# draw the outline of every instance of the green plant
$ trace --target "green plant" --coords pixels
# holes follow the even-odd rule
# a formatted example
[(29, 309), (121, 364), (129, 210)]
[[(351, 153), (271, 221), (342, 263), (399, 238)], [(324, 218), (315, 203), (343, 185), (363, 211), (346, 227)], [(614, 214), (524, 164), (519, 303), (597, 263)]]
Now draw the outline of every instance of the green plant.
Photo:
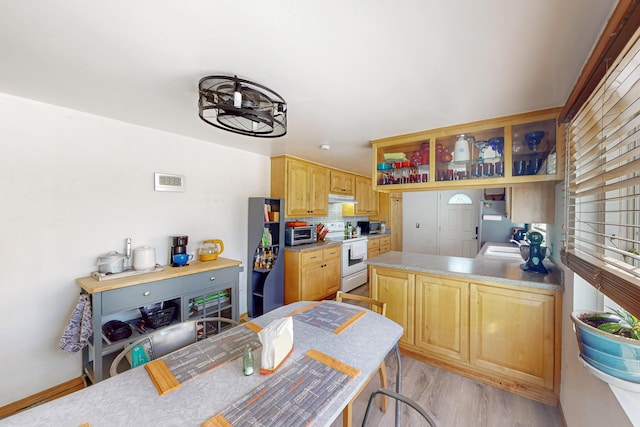
[(587, 319), (591, 325), (605, 332), (630, 338), (640, 340), (640, 319), (622, 309), (613, 309), (609, 307), (614, 313), (603, 313), (591, 316)]

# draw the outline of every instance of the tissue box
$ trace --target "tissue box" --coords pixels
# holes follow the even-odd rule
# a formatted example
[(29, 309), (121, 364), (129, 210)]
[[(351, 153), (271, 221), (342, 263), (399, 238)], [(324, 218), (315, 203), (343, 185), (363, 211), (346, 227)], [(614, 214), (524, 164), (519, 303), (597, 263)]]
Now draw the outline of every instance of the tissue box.
[(258, 336), (262, 344), (262, 352), (260, 374), (269, 374), (275, 372), (280, 365), (293, 350), (293, 320), (290, 316), (281, 319), (277, 319), (273, 321), (259, 332)]

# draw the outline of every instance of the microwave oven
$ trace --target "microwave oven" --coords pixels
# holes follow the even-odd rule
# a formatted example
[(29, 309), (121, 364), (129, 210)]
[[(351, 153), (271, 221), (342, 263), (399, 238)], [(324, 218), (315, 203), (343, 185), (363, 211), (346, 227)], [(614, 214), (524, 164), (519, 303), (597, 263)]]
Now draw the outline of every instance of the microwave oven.
[(380, 234), (381, 232), (381, 222), (379, 221), (358, 221), (356, 225), (360, 227), (362, 235), (363, 234)]
[(287, 227), (285, 230), (285, 245), (289, 246), (293, 246), (310, 243), (315, 243), (317, 240), (317, 230), (316, 226), (302, 226), (300, 227)]

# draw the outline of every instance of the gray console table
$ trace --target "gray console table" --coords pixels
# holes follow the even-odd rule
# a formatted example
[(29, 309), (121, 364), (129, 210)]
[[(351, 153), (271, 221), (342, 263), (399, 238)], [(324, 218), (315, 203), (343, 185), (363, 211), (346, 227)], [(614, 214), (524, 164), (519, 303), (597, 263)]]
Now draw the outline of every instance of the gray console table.
[[(175, 321), (182, 321), (206, 317), (226, 317), (239, 321), (239, 274), (242, 269), (241, 262), (219, 257), (216, 261), (194, 261), (183, 267), (165, 266), (163, 271), (153, 272), (103, 281), (98, 280), (91, 276), (77, 279), (76, 282), (84, 292), (91, 296), (94, 336), (91, 343), (82, 350), (83, 369), (93, 383), (103, 380), (108, 369), (108, 356), (121, 351), (127, 343), (145, 334), (134, 327), (132, 337), (108, 344), (102, 337), (102, 326), (105, 322), (104, 317), (117, 318), (117, 313), (124, 312), (157, 303), (170, 301), (178, 307)], [(155, 331), (149, 327), (148, 332)]]

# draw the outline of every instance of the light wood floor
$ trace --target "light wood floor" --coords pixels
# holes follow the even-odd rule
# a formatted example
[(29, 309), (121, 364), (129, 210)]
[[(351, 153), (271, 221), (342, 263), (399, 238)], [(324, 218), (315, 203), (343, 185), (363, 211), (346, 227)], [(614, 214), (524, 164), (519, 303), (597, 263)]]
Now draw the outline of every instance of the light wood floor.
[[(559, 409), (502, 390), (435, 367), (402, 355), (402, 393), (421, 404), (441, 427), (563, 427)], [(361, 426), (370, 393), (379, 387), (379, 379), (375, 376), (354, 404), (353, 426)], [(369, 426), (394, 426), (395, 405), (391, 400), (386, 414), (381, 413), (378, 401), (372, 411), (369, 422)], [(406, 405), (402, 405), (400, 425), (404, 427), (425, 426), (426, 422)], [(394, 355), (390, 354), (386, 360), (390, 389), (395, 390), (396, 361)], [(368, 296), (368, 285), (364, 285), (351, 292)], [(339, 427), (343, 424), (341, 419), (334, 422), (331, 427)]]

